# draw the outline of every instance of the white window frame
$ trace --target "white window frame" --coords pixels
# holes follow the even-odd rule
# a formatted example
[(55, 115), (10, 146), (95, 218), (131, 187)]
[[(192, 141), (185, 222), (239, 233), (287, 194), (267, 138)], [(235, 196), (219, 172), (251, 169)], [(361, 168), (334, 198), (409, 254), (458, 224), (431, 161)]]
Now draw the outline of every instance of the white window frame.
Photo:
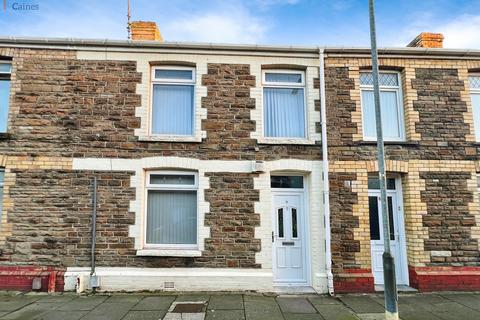
[[(9, 86), (11, 91), (11, 81), (12, 65), (11, 61), (0, 61), (0, 65), (8, 65), (10, 66), (9, 71), (0, 71), (0, 81), (8, 81), (10, 82)], [(0, 133), (4, 133), (8, 132), (8, 125), (9, 127), (8, 121), (10, 110), (10, 106), (8, 102), (7, 107), (7, 122), (5, 131), (0, 131)], [(1, 78), (2, 75), (6, 75), (9, 77), (6, 79)]]
[[(198, 181), (198, 172), (192, 171), (157, 170), (146, 171), (145, 178), (145, 198), (144, 207), (143, 247), (146, 249), (158, 249), (195, 250), (199, 250), (199, 204)], [(147, 244), (147, 236), (148, 194), (150, 190), (173, 191), (197, 191), (196, 213), (197, 221), (196, 225), (197, 235), (195, 244)], [(150, 184), (150, 176), (155, 174), (172, 175), (177, 175), (194, 176), (194, 185), (172, 184)]]
[[(472, 102), (473, 102), (472, 96), (475, 95), (479, 95), (480, 97), (480, 88), (472, 88), (470, 85), (470, 77), (480, 77), (480, 74), (478, 73), (473, 73), (468, 75), (469, 85), (468, 85), (470, 93), (471, 104), (472, 110), (472, 121), (475, 117), (475, 112), (474, 107)], [(476, 142), (480, 142), (480, 133), (478, 135), (477, 132), (477, 128), (474, 127)], [(479, 130), (480, 131), (480, 128), (478, 128)], [(473, 124), (474, 126), (474, 121)]]
[[(306, 90), (306, 83), (305, 79), (306, 75), (305, 71), (301, 70), (281, 69), (263, 69), (262, 72), (262, 124), (263, 122), (262, 136), (264, 139), (279, 140), (283, 140), (304, 141), (309, 139), (308, 124), (307, 102), (306, 99), (307, 95)], [(304, 137), (270, 137), (265, 135), (266, 124), (264, 102), (264, 88), (285, 88), (298, 89), (303, 88), (304, 122)], [(270, 82), (266, 81), (266, 73), (279, 73), (300, 74), (302, 79), (301, 83), (283, 82)]]
[(480, 173), (476, 173), (477, 183), (477, 191), (480, 195), (480, 182), (479, 184), (480, 178)]
[[(400, 74), (400, 72), (394, 71), (381, 71), (380, 73), (384, 74), (388, 73), (397, 75), (398, 82), (398, 86), (380, 86), (380, 92), (385, 91), (396, 92), (397, 96), (397, 115), (399, 123), (398, 124), (400, 132), (400, 137), (396, 138), (384, 137), (384, 141), (395, 142), (404, 142), (406, 138), (405, 137), (405, 127), (404, 110), (403, 99), (402, 84)], [(365, 123), (365, 119), (363, 110), (364, 108), (363, 104), (362, 91), (369, 91), (373, 92), (373, 85), (362, 85), (360, 82), (360, 103), (361, 105), (362, 119), (363, 137), (364, 141), (377, 141), (376, 136), (365, 136), (365, 130), (366, 126)], [(370, 73), (373, 71), (360, 71), (360, 73)]]
[(0, 199), (1, 206), (0, 215), (0, 226), (1, 228), (2, 217), (2, 213), (4, 209), (3, 202), (5, 195), (4, 185), (5, 177), (5, 169), (3, 166), (1, 169), (0, 167), (0, 172), (3, 172), (3, 178), (4, 179), (0, 180), (0, 188), (2, 189), (2, 193)]
[[(151, 66), (150, 88), (149, 107), (148, 135), (154, 137), (177, 138), (186, 138), (195, 137), (196, 131), (196, 126), (195, 122), (196, 116), (196, 103), (195, 99), (196, 89), (196, 73), (195, 67), (189, 67), (181, 66), (170, 65), (166, 66)], [(153, 133), (153, 103), (154, 85), (178, 85), (193, 86), (192, 109), (192, 134), (183, 135), (179, 134), (165, 134)], [(188, 79), (160, 79), (155, 77), (155, 70), (185, 70), (192, 71), (192, 78), (187, 80)]]
[(9, 65), (10, 67), (9, 71), (8, 72), (2, 71), (0, 69), (0, 74), (6, 74), (10, 75), (12, 70), (12, 63), (9, 61), (0, 61), (0, 64), (3, 65)]

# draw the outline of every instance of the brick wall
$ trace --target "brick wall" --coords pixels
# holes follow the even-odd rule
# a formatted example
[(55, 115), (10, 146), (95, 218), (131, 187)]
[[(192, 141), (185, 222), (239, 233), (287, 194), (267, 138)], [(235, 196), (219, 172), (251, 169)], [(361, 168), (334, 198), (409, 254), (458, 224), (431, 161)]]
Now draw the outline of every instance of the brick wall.
[(203, 76), (202, 83), (207, 87), (208, 95), (202, 99), (202, 107), (207, 109), (207, 119), (203, 120), (202, 127), (207, 133), (207, 138), (200, 143), (158, 142), (143, 142), (138, 140), (134, 133), (135, 129), (140, 127), (140, 120), (135, 114), (136, 108), (140, 106), (140, 97), (136, 92), (136, 86), (142, 80), (134, 61), (61, 59), (48, 56), (44, 57), (23, 58), (21, 64), (14, 71), (16, 79), (11, 81), (16, 90), (11, 99), (11, 109), (18, 110), (18, 115), (13, 116), (8, 139), (0, 141), (0, 152), (5, 153), (39, 154), (47, 156), (84, 157), (137, 158), (151, 156), (178, 156), (202, 159), (274, 160), (284, 158), (321, 160), (321, 150), (315, 145), (285, 145), (277, 146), (257, 143), (255, 139), (250, 139), (250, 133), (255, 131), (255, 123), (250, 118), (250, 110), (255, 107), (255, 100), (250, 97), (250, 88), (255, 85), (255, 77), (251, 75), (249, 65), (209, 63), (208, 74)]
[(228, 173), (206, 173), (210, 180), (210, 188), (206, 192), (205, 198), (210, 204), (210, 212), (206, 217), (206, 224), (210, 227), (211, 237), (205, 241), (205, 251), (202, 258), (198, 259), (204, 261), (201, 266), (230, 267), (260, 267), (255, 260), (255, 253), (260, 251), (260, 240), (255, 238), (255, 227), (260, 225), (260, 216), (254, 212), (254, 202), (259, 201), (259, 191), (254, 189), (253, 180), (254, 176), (250, 174)]
[[(4, 197), (9, 199), (11, 206), (4, 214), (0, 260), (6, 265), (37, 265), (59, 267), (90, 266), (91, 189), (89, 184), (94, 174), (99, 178), (98, 183), (97, 262), (98, 266), (137, 267), (227, 267), (258, 268), (262, 266), (255, 261), (255, 254), (260, 251), (260, 240), (255, 237), (254, 228), (259, 226), (259, 215), (254, 210), (254, 203), (259, 200), (259, 191), (253, 188), (253, 174), (205, 173), (210, 181), (210, 189), (205, 190), (206, 201), (210, 203), (210, 212), (204, 216), (212, 237), (206, 239), (202, 257), (189, 258), (175, 257), (147, 257), (137, 256), (129, 229), (135, 223), (135, 213), (128, 211), (137, 194), (130, 186), (133, 172), (101, 172), (72, 170), (71, 158), (116, 158), (135, 159), (149, 157), (173, 156), (207, 160), (274, 160), (290, 158), (310, 160), (321, 160), (321, 149), (314, 145), (276, 145), (260, 144), (249, 136), (257, 129), (249, 113), (255, 106), (255, 99), (250, 97), (250, 89), (255, 86), (256, 77), (251, 74), (249, 64), (208, 63), (207, 74), (202, 75), (202, 83), (207, 89), (207, 96), (200, 101), (208, 114), (201, 124), (207, 136), (199, 143), (139, 141), (134, 131), (140, 127), (140, 120), (136, 112), (142, 101), (137, 91), (142, 79), (135, 61), (113, 60), (81, 60), (75, 58), (75, 52), (51, 51), (47, 53), (25, 50), (3, 50), (2, 55), (13, 57), (12, 94), (10, 101), (10, 123), (8, 135), (0, 139), (0, 154), (13, 159), (20, 155), (32, 161), (17, 166), (5, 161), (6, 172), (16, 179)], [(67, 166), (50, 165), (54, 158), (69, 162)]]
[[(470, 99), (468, 92), (468, 70), (480, 66), (478, 61), (458, 61), (415, 59), (392, 59), (380, 58), (381, 68), (400, 70), (402, 80), (403, 102), (407, 140), (403, 143), (387, 143), (385, 148), (388, 173), (402, 176), (407, 249), (411, 284), (423, 290), (442, 290), (442, 277), (459, 277), (455, 270), (464, 267), (480, 268), (478, 234), (478, 198), (475, 186), (475, 164), (479, 157), (477, 147), (474, 143)], [(332, 234), (334, 265), (338, 267), (335, 286), (341, 291), (364, 291), (371, 276), (367, 184), (366, 175), (376, 173), (376, 144), (363, 141), (361, 104), (359, 90), (359, 71), (370, 67), (370, 59), (356, 58), (329, 57), (326, 64), (327, 112), (329, 147), (331, 189), (330, 195), (332, 219), (332, 228), (337, 225), (344, 225), (345, 240)], [(463, 273), (467, 280), (458, 278), (458, 289), (473, 289), (464, 283), (473, 281), (472, 274), (479, 271), (468, 270)], [(434, 269), (443, 268), (454, 268), (446, 274)], [(351, 217), (353, 224), (344, 224), (345, 217)], [(339, 175), (344, 177), (346, 184), (337, 182)], [(350, 205), (352, 196), (356, 195), (356, 204)], [(454, 289), (453, 285), (444, 285), (446, 289)], [(354, 243), (353, 250), (345, 249)], [(438, 283), (429, 287), (427, 282)], [(339, 205), (339, 199), (347, 199)]]
[(356, 179), (356, 173), (332, 173), (330, 176), (330, 193), (331, 229), (332, 237), (331, 241), (332, 245), (332, 267), (335, 272), (339, 272), (345, 269), (357, 268), (359, 267), (355, 259), (355, 253), (360, 251), (359, 241), (354, 238), (353, 229), (359, 226), (358, 217), (353, 215), (353, 206), (358, 203), (357, 194), (344, 184)]
[[(200, 143), (139, 141), (134, 132), (141, 126), (136, 110), (142, 105), (138, 89), (143, 77), (135, 61), (115, 60), (80, 60), (73, 51), (2, 49), (0, 55), (13, 58), (12, 93), (10, 104), (9, 134), (0, 138), (0, 155), (12, 161), (3, 161), (10, 184), (5, 190), (6, 207), (0, 236), (7, 240), (1, 247), (0, 260), (7, 265), (28, 264), (62, 266), (88, 266), (90, 200), (89, 177), (98, 173), (101, 197), (107, 202), (100, 204), (99, 216), (102, 226), (99, 230), (98, 263), (105, 266), (178, 267), (193, 266), (259, 268), (254, 257), (260, 249), (259, 239), (255, 238), (253, 228), (259, 226), (259, 217), (253, 208), (259, 192), (253, 188), (253, 174), (207, 173), (211, 187), (204, 193), (211, 207), (205, 221), (212, 230), (202, 258), (139, 257), (135, 255), (133, 239), (127, 235), (134, 218), (128, 207), (136, 195), (129, 185), (132, 173), (120, 172), (104, 173), (72, 170), (56, 163), (66, 163), (74, 157), (136, 158), (174, 156), (208, 160), (267, 160), (290, 159), (321, 160), (321, 148), (317, 145), (272, 145), (260, 143), (251, 137), (257, 126), (250, 113), (257, 105), (250, 91), (259, 83), (249, 64), (209, 62), (201, 83), (208, 91), (201, 103), (207, 114), (200, 124), (207, 135)], [(471, 109), (466, 82), (468, 70), (480, 67), (479, 61), (410, 59), (383, 59), (379, 60), (383, 68), (401, 69), (407, 139), (406, 143), (386, 145), (388, 171), (401, 175), (404, 185), (409, 265), (419, 272), (419, 268), (436, 266), (453, 267), (460, 265), (478, 267), (478, 226), (474, 223), (478, 216), (478, 196), (474, 195), (475, 164), (480, 160), (477, 147), (473, 142)], [(367, 175), (375, 172), (376, 149), (374, 144), (362, 141), (361, 107), (359, 99), (359, 70), (369, 67), (369, 59), (329, 57), (326, 64), (326, 85), (329, 156), (332, 165), (331, 184), (333, 263), (339, 285), (354, 291), (355, 282), (362, 288), (372, 287), (368, 232)], [(451, 257), (431, 255), (435, 251), (451, 251)], [(13, 165), (15, 157), (24, 157), (28, 163)], [(32, 168), (39, 158), (46, 162)], [(453, 196), (453, 189), (462, 191)], [(217, 197), (230, 200), (219, 201)]]
[(416, 77), (412, 81), (412, 88), (417, 91), (418, 99), (414, 103), (414, 108), (419, 114), (419, 122), (416, 123), (416, 132), (421, 135), (420, 145), (422, 149), (418, 156), (423, 159), (477, 159), (477, 154), (466, 154), (465, 148), (474, 146), (466, 141), (466, 137), (470, 130), (469, 124), (464, 122), (464, 115), (467, 111), (467, 107), (466, 102), (461, 100), (461, 93), (465, 88), (465, 83), (458, 78), (458, 70), (454, 69), (440, 69), (416, 68)]
[(476, 226), (475, 216), (470, 213), (469, 205), (473, 200), (472, 192), (467, 187), (467, 182), (471, 177), (470, 172), (428, 172), (421, 173), (420, 177), (425, 180), (425, 191), (421, 192), (422, 199), (427, 205), (427, 213), (423, 218), (423, 225), (428, 228), (429, 237), (424, 244), (425, 250), (436, 252), (440, 251), (446, 253), (442, 255), (432, 256), (430, 266), (439, 265), (446, 265), (465, 266), (480, 265), (480, 253), (477, 240), (471, 238), (471, 228)]

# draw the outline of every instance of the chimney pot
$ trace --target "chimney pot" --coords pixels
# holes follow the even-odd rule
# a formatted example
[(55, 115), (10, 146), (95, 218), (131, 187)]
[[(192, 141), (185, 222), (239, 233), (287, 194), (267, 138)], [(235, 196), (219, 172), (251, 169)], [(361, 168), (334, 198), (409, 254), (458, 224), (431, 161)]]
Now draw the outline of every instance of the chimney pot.
[(155, 41), (164, 42), (163, 38), (155, 22), (143, 21), (134, 21), (130, 23), (131, 33), (131, 39), (134, 40)]
[(443, 42), (444, 36), (440, 33), (436, 33), (422, 32), (407, 45), (407, 47), (413, 47), (434, 48), (443, 48)]

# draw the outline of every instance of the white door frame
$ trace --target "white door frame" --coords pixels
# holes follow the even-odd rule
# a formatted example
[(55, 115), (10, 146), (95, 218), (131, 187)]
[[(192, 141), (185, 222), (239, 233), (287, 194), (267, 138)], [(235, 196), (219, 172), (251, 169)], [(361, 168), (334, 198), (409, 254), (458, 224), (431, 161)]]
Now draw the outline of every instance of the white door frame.
[(272, 237), (277, 228), (276, 217), (275, 203), (274, 201), (275, 195), (301, 195), (303, 210), (302, 228), (303, 234), (302, 241), (302, 245), (304, 253), (304, 259), (305, 273), (306, 277), (305, 282), (297, 283), (299, 282), (293, 282), (277, 281), (275, 277), (276, 271), (276, 248), (274, 243), (272, 241), (272, 269), (274, 277), (274, 286), (302, 287), (311, 286), (312, 281), (311, 272), (310, 236), (310, 221), (308, 192), (309, 178), (302, 173), (292, 173), (276, 172), (270, 176), (303, 176), (303, 189), (295, 188), (271, 188), (271, 199), (272, 207), (271, 211), (272, 231)]
[[(395, 261), (396, 269), (396, 274), (398, 269), (403, 272), (404, 283), (401, 285), (409, 285), (409, 275), (407, 258), (406, 243), (406, 237), (405, 220), (403, 206), (403, 192), (402, 188), (401, 177), (397, 176), (395, 179), (395, 190), (387, 190), (387, 195), (394, 195), (396, 199), (396, 207), (398, 207), (393, 209), (397, 212), (397, 224), (398, 234), (395, 234), (395, 236), (398, 240), (400, 261)], [(380, 190), (376, 190), (368, 189), (368, 196), (380, 196)], [(383, 227), (382, 220), (379, 220), (379, 226), (381, 230)], [(373, 269), (373, 259), (372, 261), (372, 271)], [(377, 210), (381, 210), (380, 206)], [(372, 250), (370, 251), (371, 255), (372, 255)]]

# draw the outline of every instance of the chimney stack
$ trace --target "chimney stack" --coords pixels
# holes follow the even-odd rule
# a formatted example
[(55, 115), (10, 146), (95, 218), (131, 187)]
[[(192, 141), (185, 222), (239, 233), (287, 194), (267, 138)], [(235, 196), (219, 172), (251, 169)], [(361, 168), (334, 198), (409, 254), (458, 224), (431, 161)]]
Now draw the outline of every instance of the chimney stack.
[(443, 48), (443, 42), (444, 36), (440, 33), (436, 33), (422, 32), (406, 46), (409, 47), (413, 47), (434, 48)]
[(134, 21), (130, 23), (131, 37), (132, 40), (155, 41), (163, 42), (164, 41), (158, 28), (155, 22), (141, 21)]

